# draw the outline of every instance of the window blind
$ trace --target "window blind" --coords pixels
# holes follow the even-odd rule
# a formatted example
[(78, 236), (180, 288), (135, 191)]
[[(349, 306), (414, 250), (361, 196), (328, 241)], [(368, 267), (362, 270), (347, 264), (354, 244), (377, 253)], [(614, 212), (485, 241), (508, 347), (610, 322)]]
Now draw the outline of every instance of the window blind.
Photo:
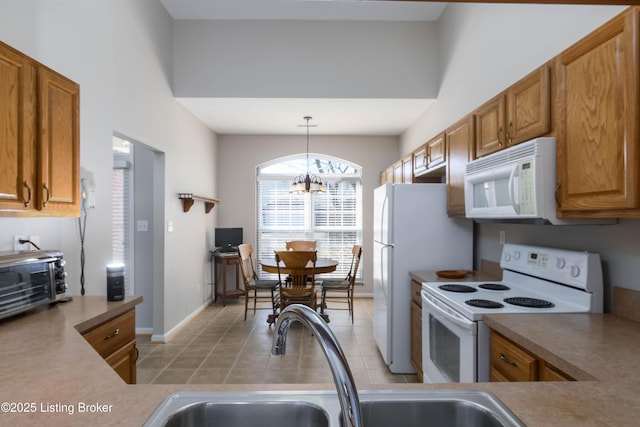
[[(257, 259), (273, 259), (274, 251), (283, 249), (288, 240), (316, 240), (319, 257), (333, 258), (339, 262), (336, 272), (322, 275), (323, 277), (344, 278), (348, 272), (351, 264), (353, 245), (362, 243), (362, 192), (361, 179), (356, 176), (327, 180), (325, 193), (305, 194), (289, 194), (291, 180), (280, 177), (259, 177), (257, 185)], [(357, 273), (357, 279), (361, 279), (361, 267)]]

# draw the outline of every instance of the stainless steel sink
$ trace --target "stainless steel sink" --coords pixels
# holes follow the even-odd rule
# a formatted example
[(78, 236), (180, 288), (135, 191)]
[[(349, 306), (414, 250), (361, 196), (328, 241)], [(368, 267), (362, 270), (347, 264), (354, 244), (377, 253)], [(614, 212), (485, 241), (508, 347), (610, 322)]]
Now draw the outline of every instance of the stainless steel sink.
[[(340, 427), (340, 405), (335, 392), (311, 391), (266, 392), (228, 392), (177, 393), (170, 396), (159, 406), (145, 423), (145, 427), (207, 426), (224, 427), (252, 425), (290, 427)], [(438, 390), (388, 391), (361, 391), (359, 395), (365, 427), (399, 426), (408, 427), (429, 425), (427, 426), (521, 427), (525, 426), (496, 397), (486, 392)]]
[(170, 416), (164, 425), (168, 427), (197, 426), (218, 426), (222, 427), (241, 426), (296, 426), (329, 427), (329, 418), (324, 410), (314, 405), (303, 402), (244, 402), (231, 403), (204, 402), (191, 405), (181, 409)]
[(164, 426), (169, 427), (207, 426), (216, 427), (259, 426), (298, 427), (302, 426), (317, 427), (331, 427), (329, 410), (337, 414), (340, 410), (335, 393), (287, 392), (188, 392), (172, 394), (159, 406), (145, 423), (144, 427)]
[(415, 398), (411, 400), (388, 400), (383, 396), (379, 396), (379, 399), (361, 401), (362, 419), (365, 427), (381, 427), (392, 426), (415, 427), (428, 425), (430, 427), (489, 427), (516, 426), (521, 424), (512, 414), (505, 410), (504, 406), (491, 395), (482, 393), (461, 393), (457, 392), (453, 394), (438, 392), (423, 398)]

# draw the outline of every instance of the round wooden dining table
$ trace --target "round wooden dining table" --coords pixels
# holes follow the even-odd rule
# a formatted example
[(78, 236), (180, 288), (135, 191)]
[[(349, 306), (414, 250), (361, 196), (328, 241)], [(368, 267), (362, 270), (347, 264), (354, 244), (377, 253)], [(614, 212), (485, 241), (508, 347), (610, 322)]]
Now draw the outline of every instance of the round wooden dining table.
[[(316, 262), (315, 269), (315, 274), (319, 274), (328, 273), (335, 271), (338, 265), (338, 261), (332, 259), (326, 258), (318, 258)], [(269, 259), (259, 260), (263, 271), (276, 274), (278, 273), (278, 268), (275, 259)], [(281, 260), (280, 265), (280, 272), (286, 274), (292, 273), (287, 268)], [(312, 268), (310, 265), (308, 268), (310, 273)]]

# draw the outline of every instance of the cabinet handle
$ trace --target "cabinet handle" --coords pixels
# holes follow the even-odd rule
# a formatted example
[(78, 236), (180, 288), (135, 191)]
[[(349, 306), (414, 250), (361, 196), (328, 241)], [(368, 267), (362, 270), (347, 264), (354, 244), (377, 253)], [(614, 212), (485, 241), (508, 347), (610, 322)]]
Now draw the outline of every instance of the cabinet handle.
[(499, 127), (498, 131), (497, 132), (497, 140), (500, 147), (504, 146), (503, 145), (501, 140), (500, 135), (503, 129), (501, 128), (503, 127)]
[(512, 129), (513, 126), (512, 121), (510, 121), (508, 127), (506, 134), (508, 143), (508, 145), (512, 145), (512, 138), (511, 138), (509, 130)]
[(46, 197), (43, 203), (43, 207), (46, 207), (50, 199), (50, 192), (46, 184), (47, 183), (43, 183), (43, 189), (44, 189), (46, 193)]
[(134, 344), (134, 348), (136, 352), (136, 354), (135, 361), (137, 362), (139, 358), (139, 350), (137, 346), (137, 345)]
[(431, 163), (431, 147), (428, 147), (427, 150), (427, 156), (426, 160), (427, 164)]
[(517, 367), (517, 363), (509, 359), (502, 353), (500, 353), (500, 359), (506, 363), (512, 366)]
[(24, 180), (23, 185), (27, 190), (27, 198), (24, 202), (24, 206), (27, 207), (28, 207), (31, 200), (32, 195), (31, 190), (27, 182), (25, 181)]
[(119, 335), (119, 328), (118, 328), (112, 333), (114, 334), (109, 335), (104, 338), (104, 340), (107, 340), (115, 337)]
[(562, 184), (558, 183), (557, 182), (554, 195), (556, 204), (556, 207), (560, 209), (561, 205), (559, 197), (559, 192)]

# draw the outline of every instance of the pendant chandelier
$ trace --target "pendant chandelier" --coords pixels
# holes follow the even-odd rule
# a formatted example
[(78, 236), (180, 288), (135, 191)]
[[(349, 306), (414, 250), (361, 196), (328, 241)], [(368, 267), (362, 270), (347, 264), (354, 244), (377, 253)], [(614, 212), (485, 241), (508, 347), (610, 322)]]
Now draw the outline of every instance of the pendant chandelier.
[(300, 175), (296, 177), (291, 186), (290, 193), (302, 194), (309, 193), (326, 192), (325, 187), (319, 176), (309, 174), (309, 121), (313, 118), (309, 116), (305, 116), (307, 132), (306, 145), (306, 164), (307, 168), (306, 175)]

